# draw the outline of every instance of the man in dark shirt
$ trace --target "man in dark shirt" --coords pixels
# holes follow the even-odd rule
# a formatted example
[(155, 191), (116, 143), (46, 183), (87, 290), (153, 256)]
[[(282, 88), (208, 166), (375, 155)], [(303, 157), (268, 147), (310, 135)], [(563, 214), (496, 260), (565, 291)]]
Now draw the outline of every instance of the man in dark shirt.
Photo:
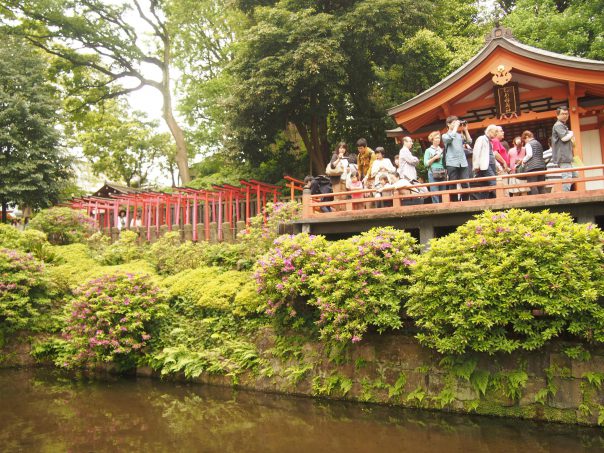
[[(564, 106), (557, 107), (557, 120), (552, 129), (552, 138), (551, 142), (552, 148), (552, 157), (551, 161), (560, 168), (572, 168), (573, 156), (573, 147), (574, 133), (568, 128), (567, 124), (569, 117), (569, 112), (568, 107)], [(572, 178), (573, 174), (571, 170), (570, 172), (561, 173), (561, 179), (567, 179)], [(563, 184), (563, 191), (571, 191), (571, 184)]]

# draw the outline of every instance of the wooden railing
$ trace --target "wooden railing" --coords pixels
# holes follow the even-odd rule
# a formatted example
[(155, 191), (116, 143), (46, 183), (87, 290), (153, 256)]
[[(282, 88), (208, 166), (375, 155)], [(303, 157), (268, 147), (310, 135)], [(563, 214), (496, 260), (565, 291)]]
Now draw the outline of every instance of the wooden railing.
[(296, 195), (296, 191), (301, 193), (298, 196), (298, 197), (302, 195), (304, 183), (302, 180), (297, 179), (290, 176), (284, 176), (284, 179), (288, 181), (286, 187), (290, 189), (290, 201), (295, 201), (297, 197)]
[[(543, 199), (577, 198), (604, 195), (604, 189), (586, 189), (586, 183), (597, 181), (604, 181), (604, 164), (566, 169), (558, 169), (517, 174), (509, 174), (487, 177), (419, 184), (408, 187), (383, 189), (383, 192), (393, 194), (388, 196), (374, 197), (377, 189), (369, 189), (312, 195), (306, 190), (303, 196), (303, 219), (351, 216), (384, 213), (387, 209), (403, 213), (419, 210), (448, 210), (466, 203), (484, 206), (485, 210), (492, 205), (499, 205), (502, 201), (511, 202), (516, 198), (524, 200)], [(512, 198), (510, 192), (517, 189), (528, 191), (532, 188), (545, 187), (546, 193)], [(443, 199), (441, 203), (424, 204), (422, 199), (439, 196)], [(456, 188), (444, 190), (430, 191), (431, 186), (456, 186)], [(528, 182), (526, 178), (545, 175), (546, 181)], [(578, 172), (578, 177), (562, 179), (560, 173)], [(575, 188), (572, 192), (563, 192), (563, 186), (567, 184), (574, 184)], [(598, 174), (591, 176), (585, 176), (585, 172), (595, 170)], [(452, 201), (459, 196), (468, 199), (460, 202)], [(392, 205), (387, 207), (377, 207), (376, 203)], [(469, 184), (470, 188), (461, 188), (459, 184)], [(477, 198), (477, 194), (489, 194), (484, 198)], [(491, 181), (495, 181), (494, 185), (480, 185)], [(352, 198), (356, 194), (362, 194), (363, 198)], [(320, 201), (326, 198), (333, 198), (333, 201)], [(330, 208), (332, 212), (321, 212)], [(514, 201), (514, 205), (523, 203)]]

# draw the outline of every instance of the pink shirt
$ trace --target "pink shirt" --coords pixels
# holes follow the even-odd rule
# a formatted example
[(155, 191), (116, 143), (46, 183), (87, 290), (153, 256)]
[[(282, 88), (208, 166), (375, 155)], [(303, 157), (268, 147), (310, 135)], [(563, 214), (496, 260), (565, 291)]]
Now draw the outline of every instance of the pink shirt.
[(523, 160), (525, 156), (525, 148), (523, 147), (522, 146), (519, 150), (515, 147), (511, 147), (508, 151), (508, 156), (509, 154), (511, 172), (514, 173), (516, 168), (517, 164)]
[(497, 151), (504, 160), (508, 166), (509, 168), (510, 164), (510, 159), (508, 153), (505, 148), (498, 139), (494, 138), (495, 139), (491, 139), (491, 142), (493, 147), (493, 151)]
[[(352, 182), (350, 182), (349, 186), (351, 191), (357, 190), (361, 190), (363, 189), (363, 185), (361, 181), (357, 181), (356, 183)], [(365, 195), (362, 193), (353, 193), (349, 196), (354, 199), (361, 198)]]

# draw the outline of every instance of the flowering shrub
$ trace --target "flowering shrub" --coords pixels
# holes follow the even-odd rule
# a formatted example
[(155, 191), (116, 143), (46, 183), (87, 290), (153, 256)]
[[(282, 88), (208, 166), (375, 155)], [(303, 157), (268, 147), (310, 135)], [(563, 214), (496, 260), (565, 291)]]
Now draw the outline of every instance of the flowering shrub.
[(251, 257), (255, 260), (259, 256), (267, 252), (272, 246), (276, 238), (280, 236), (279, 225), (285, 224), (301, 218), (301, 204), (296, 202), (288, 202), (286, 203), (278, 202), (276, 203), (268, 203), (264, 211), (264, 215), (258, 215), (252, 218), (248, 227), (237, 236), (241, 245), (241, 252), (244, 258)]
[(60, 245), (81, 242), (95, 231), (96, 227), (94, 220), (88, 216), (84, 212), (65, 207), (55, 207), (40, 212), (33, 218), (29, 224), (29, 228), (40, 230), (47, 234), (50, 243)]
[(68, 306), (63, 334), (68, 344), (66, 351), (59, 359), (61, 366), (69, 367), (98, 362), (115, 362), (122, 368), (132, 367), (136, 362), (137, 357), (141, 356), (149, 340), (156, 321), (166, 314), (167, 308), (160, 290), (149, 282), (149, 275), (115, 274), (93, 279), (83, 284), (75, 291), (76, 297)]
[(388, 228), (376, 228), (352, 238), (331, 243), (326, 250), (326, 258), (315, 268), (310, 277), (313, 296), (308, 302), (319, 309), (320, 317), (317, 323), (320, 328), (321, 337), (343, 342), (349, 341), (359, 342), (369, 326), (373, 326), (380, 332), (388, 328), (395, 329), (401, 326), (400, 310), (407, 293), (411, 265), (415, 263), (415, 239), (405, 231)]
[(30, 254), (25, 254), (20, 251), (0, 248), (0, 328), (7, 331), (32, 327), (36, 319), (40, 315), (42, 310), (48, 307), (49, 302), (46, 296), (46, 281), (44, 277), (44, 266)]
[(600, 300), (604, 293), (604, 257), (602, 249), (603, 233), (591, 224), (575, 224), (569, 215), (548, 212), (532, 213), (520, 210), (511, 210), (504, 213), (486, 212), (458, 228), (457, 232), (431, 242), (430, 250), (419, 258), (412, 277), (414, 282), (406, 308), (421, 329), (418, 339), (424, 344), (444, 353), (461, 353), (470, 350), (494, 353), (500, 351), (510, 352), (518, 349), (533, 350), (565, 332), (589, 341), (604, 342), (604, 308)]
[(279, 320), (285, 321), (289, 319), (293, 321), (301, 308), (304, 296), (311, 296), (311, 290), (309, 276), (325, 258), (324, 253), (327, 243), (324, 237), (310, 235), (303, 233), (298, 235), (285, 235), (278, 238), (274, 241), (274, 246), (264, 255), (258, 259), (254, 269), (254, 276), (256, 280), (258, 293), (266, 300), (266, 313), (271, 316), (277, 316)]

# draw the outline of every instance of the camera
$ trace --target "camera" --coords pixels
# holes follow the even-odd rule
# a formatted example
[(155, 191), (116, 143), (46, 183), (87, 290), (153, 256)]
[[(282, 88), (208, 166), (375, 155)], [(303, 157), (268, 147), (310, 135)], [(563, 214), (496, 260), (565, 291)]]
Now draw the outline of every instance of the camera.
[(460, 120), (459, 122), (460, 126), (464, 126), (467, 125), (467, 120)]

